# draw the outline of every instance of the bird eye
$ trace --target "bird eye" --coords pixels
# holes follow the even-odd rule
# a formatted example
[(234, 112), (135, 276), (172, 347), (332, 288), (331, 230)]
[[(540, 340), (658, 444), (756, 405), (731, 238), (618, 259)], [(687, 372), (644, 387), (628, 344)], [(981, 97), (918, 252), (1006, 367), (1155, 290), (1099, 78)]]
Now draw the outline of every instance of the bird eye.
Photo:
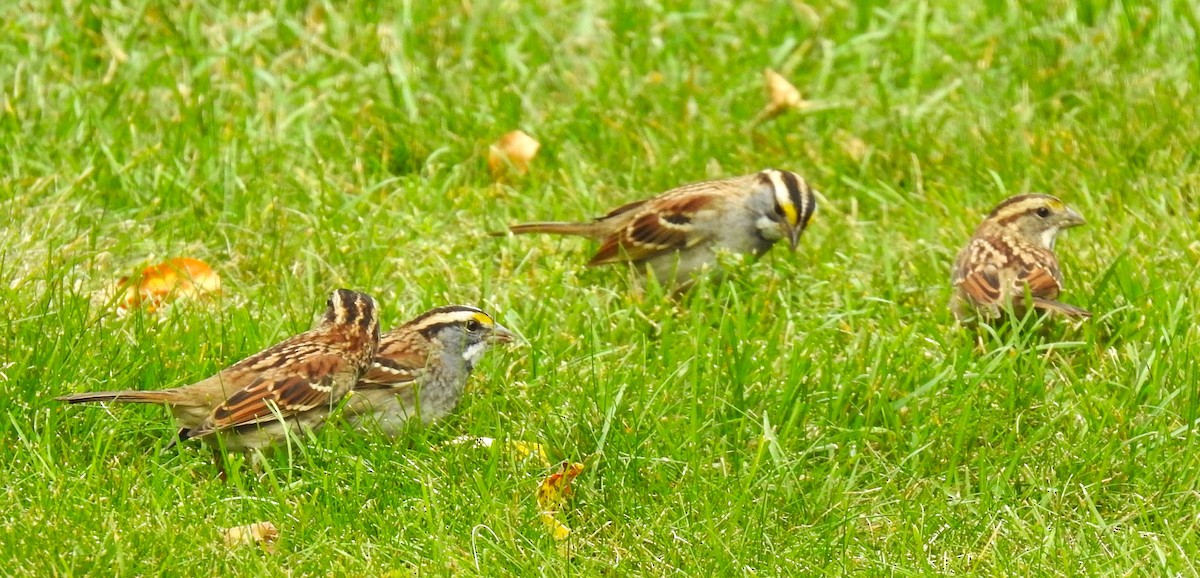
[(466, 329), (471, 332), (476, 332), (480, 330), (482, 326), (477, 320), (471, 320), (466, 323)]
[(1050, 209), (1046, 207), (1041, 207), (1036, 210), (1037, 216), (1041, 218), (1048, 218), (1051, 213)]
[(777, 203), (774, 207), (774, 211), (776, 215), (780, 217), (784, 217), (784, 211), (783, 207), (779, 204)]

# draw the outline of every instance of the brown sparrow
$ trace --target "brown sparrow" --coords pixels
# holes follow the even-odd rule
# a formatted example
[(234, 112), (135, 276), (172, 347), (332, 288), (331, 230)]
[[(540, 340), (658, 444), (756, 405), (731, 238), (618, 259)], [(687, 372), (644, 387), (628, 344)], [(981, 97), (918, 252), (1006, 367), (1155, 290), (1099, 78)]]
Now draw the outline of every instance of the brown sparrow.
[(793, 251), (816, 208), (815, 192), (803, 178), (792, 172), (768, 169), (755, 174), (685, 185), (668, 191), (652, 198), (623, 205), (603, 216), (588, 222), (546, 222), (515, 225), (509, 229), (513, 234), (542, 233), (584, 236), (600, 241), (601, 247), (588, 265), (628, 262), (650, 271), (663, 282), (688, 281), (697, 272), (716, 263), (716, 253), (722, 250), (737, 254), (760, 256), (781, 239), (787, 239)]
[(466, 306), (447, 306), (433, 309), (382, 336), (375, 362), (359, 380), (343, 412), (357, 429), (377, 428), (388, 435), (398, 435), (408, 421), (415, 418), (424, 423), (430, 423), (450, 413), (458, 404), (469, 375), (492, 343), (511, 343), (516, 336), (481, 310)]
[(316, 329), (302, 333), (238, 362), (207, 379), (182, 387), (151, 391), (131, 390), (81, 393), (56, 398), (69, 403), (107, 402), (163, 404), (169, 406), (179, 426), (179, 441), (198, 438), (208, 442), (218, 436), (227, 450), (254, 450), (266, 447), (284, 438), (292, 426), (315, 430), (322, 425), (331, 410), (349, 391), (374, 358), (380, 340), (376, 304), (370, 296), (341, 288), (330, 295), (324, 317)]
[(952, 276), (954, 292), (949, 305), (960, 322), (975, 312), (985, 319), (995, 319), (1009, 306), (1017, 316), (1023, 316), (1029, 307), (1059, 315), (1076, 318), (1090, 317), (1091, 312), (1056, 300), (1063, 287), (1063, 278), (1054, 250), (1055, 240), (1060, 230), (1084, 224), (1085, 220), (1056, 197), (1043, 194), (1026, 194), (1012, 197), (997, 205), (979, 226), (969, 244), (958, 253)]

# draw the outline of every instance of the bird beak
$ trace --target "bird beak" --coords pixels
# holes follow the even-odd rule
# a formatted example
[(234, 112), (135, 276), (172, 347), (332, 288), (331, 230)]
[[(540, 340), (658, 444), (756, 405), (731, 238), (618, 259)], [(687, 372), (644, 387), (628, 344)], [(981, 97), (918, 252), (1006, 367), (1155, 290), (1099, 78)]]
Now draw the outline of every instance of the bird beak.
[(786, 231), (790, 247), (793, 252), (797, 249), (800, 237), (804, 229), (799, 225), (795, 227), (787, 227)]
[(521, 339), (514, 333), (501, 325), (496, 324), (491, 333), (488, 340), (493, 343), (508, 344), (519, 340), (525, 341)]
[(1086, 223), (1085, 219), (1078, 213), (1072, 209), (1068, 208), (1064, 215), (1062, 226), (1064, 228), (1079, 226)]

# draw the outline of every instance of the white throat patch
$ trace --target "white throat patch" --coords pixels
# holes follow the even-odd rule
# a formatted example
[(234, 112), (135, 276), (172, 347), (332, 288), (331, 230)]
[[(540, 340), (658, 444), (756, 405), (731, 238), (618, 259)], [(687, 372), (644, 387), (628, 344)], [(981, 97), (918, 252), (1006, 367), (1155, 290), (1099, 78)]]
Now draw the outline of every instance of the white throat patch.
[(484, 353), (488, 344), (484, 341), (480, 341), (471, 345), (463, 352), (463, 359), (468, 362), (471, 366), (474, 366)]
[(783, 234), (780, 228), (780, 224), (764, 215), (759, 217), (756, 221), (755, 225), (762, 237), (769, 240), (777, 240), (782, 238)]
[(1057, 228), (1050, 228), (1043, 232), (1041, 239), (1044, 247), (1050, 250), (1054, 249), (1056, 237), (1059, 231)]

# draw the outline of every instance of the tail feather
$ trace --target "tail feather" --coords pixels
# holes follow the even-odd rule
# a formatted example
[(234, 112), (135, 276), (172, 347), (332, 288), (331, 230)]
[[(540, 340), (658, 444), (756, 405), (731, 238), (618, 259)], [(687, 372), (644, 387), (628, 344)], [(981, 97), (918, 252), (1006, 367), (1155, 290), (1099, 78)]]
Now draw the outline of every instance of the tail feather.
[(115, 402), (122, 403), (164, 403), (179, 402), (175, 390), (140, 391), (136, 390), (125, 390), (123, 391), (111, 391), (87, 392), (57, 397), (55, 400), (74, 404), (85, 403)]
[[(520, 224), (509, 227), (509, 231), (514, 234), (525, 234), (542, 233), (581, 236), (595, 238), (602, 236), (604, 231), (599, 230), (594, 222), (581, 223), (569, 222), (539, 222)], [(502, 235), (505, 233), (501, 232), (492, 235)]]
[(1035, 297), (1031, 299), (1034, 307), (1038, 309), (1075, 318), (1090, 318), (1092, 313), (1079, 307), (1053, 300)]

